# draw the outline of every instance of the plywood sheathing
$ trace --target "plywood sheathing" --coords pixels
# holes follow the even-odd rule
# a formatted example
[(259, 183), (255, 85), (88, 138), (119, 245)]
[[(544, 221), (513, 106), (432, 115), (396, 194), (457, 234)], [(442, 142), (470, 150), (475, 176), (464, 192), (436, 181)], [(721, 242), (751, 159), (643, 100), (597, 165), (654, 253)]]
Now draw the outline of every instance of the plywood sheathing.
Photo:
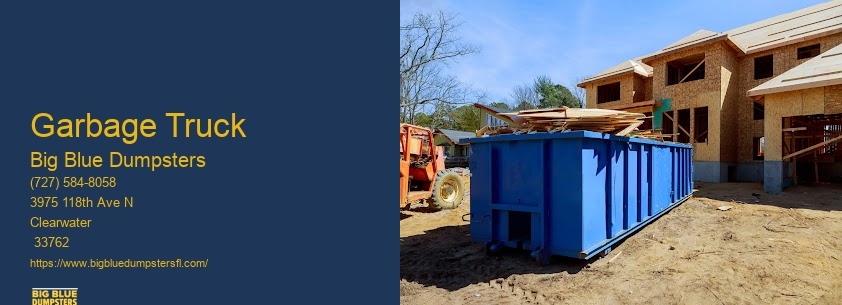
[(738, 116), (738, 104), (744, 95), (739, 90), (738, 78), (739, 74), (739, 65), (738, 52), (728, 45), (726, 45), (721, 49), (722, 61), (722, 65), (719, 70), (721, 75), (720, 88), (720, 96), (721, 104), (719, 129), (720, 133), (720, 161), (725, 162), (737, 162), (738, 135), (740, 131), (736, 123)]
[(812, 6), (796, 11), (776, 16), (720, 33), (704, 30), (700, 30), (681, 39), (663, 49), (641, 57), (643, 61), (647, 63), (660, 56), (714, 42), (723, 42), (735, 49), (739, 50), (741, 54), (752, 54), (769, 50), (793, 43), (817, 38), (842, 32), (842, 1), (831, 1)]
[(842, 84), (842, 45), (838, 45), (823, 52), (767, 81), (756, 87), (750, 89), (747, 93), (748, 96), (755, 97), (779, 92), (792, 91), (804, 89)]
[(651, 76), (652, 71), (652, 67), (645, 64), (636, 59), (631, 60), (627, 60), (593, 76), (588, 77), (576, 86), (583, 87), (588, 83), (602, 79), (629, 73), (633, 73), (645, 77)]
[[(651, 66), (653, 65), (649, 62), (654, 62), (659, 56), (670, 55), (671, 52), (681, 52), (707, 44), (714, 42), (724, 41), (727, 39), (727, 35), (723, 33), (718, 33), (706, 30), (699, 30), (673, 43), (658, 51), (646, 55), (641, 58), (642, 61)], [(653, 69), (657, 70), (658, 69), (653, 66)]]
[(645, 97), (646, 97), (644, 81), (644, 77), (634, 74), (632, 79), (633, 83), (633, 93), (632, 102), (641, 102), (646, 100)]
[(780, 15), (743, 26), (724, 32), (732, 42), (746, 54), (771, 50), (790, 43), (817, 38), (823, 35), (835, 34), (842, 30), (842, 1), (829, 1), (792, 12)]
[[(672, 99), (672, 110), (692, 109), (699, 107), (708, 107), (708, 143), (694, 143), (693, 160), (698, 161), (720, 161), (720, 147), (722, 142), (720, 138), (721, 114), (723, 100), (721, 93), (721, 68), (723, 64), (723, 53), (728, 47), (722, 42), (687, 49), (656, 58), (649, 64), (656, 70), (653, 74), (653, 96), (656, 101), (666, 99)], [(705, 63), (705, 75), (704, 79), (692, 81), (666, 86), (666, 62), (704, 53)], [(695, 117), (691, 114), (690, 130), (691, 136), (695, 133)]]
[(653, 77), (648, 77), (644, 79), (644, 89), (645, 95), (644, 100), (653, 100)]
[[(601, 79), (586, 84), (586, 93), (587, 107), (592, 109), (601, 107), (602, 106), (613, 106), (621, 104), (633, 103), (634, 79), (633, 73), (623, 74)], [(597, 87), (602, 85), (614, 83), (616, 82), (620, 82), (620, 100), (606, 103), (597, 104)]]
[[(698, 40), (699, 45), (683, 44), (686, 49), (674, 48), (674, 54), (655, 52), (662, 55), (643, 61), (654, 68), (653, 77), (644, 80), (644, 90), (653, 96), (645, 96), (645, 100), (673, 98), (673, 110), (690, 108), (699, 101), (702, 93), (716, 91), (720, 94), (718, 110), (711, 107), (709, 129), (712, 137), (719, 136), (720, 160), (724, 162), (762, 162), (753, 160), (752, 153), (753, 138), (764, 134), (765, 120), (753, 120), (753, 100), (745, 96), (747, 91), (770, 79), (753, 80), (753, 71), (754, 58), (774, 53), (774, 63), (773, 78), (809, 59), (797, 60), (797, 48), (821, 42), (821, 53), (842, 43), (842, 26), (842, 7), (839, 0), (814, 6), (788, 14), (784, 14), (726, 32), (730, 37), (724, 40), (708, 39)], [(665, 87), (666, 62), (696, 53), (700, 50), (706, 50), (706, 79)], [(833, 100), (833, 90), (825, 89), (825, 113), (842, 111), (841, 98)], [(717, 88), (708, 85), (712, 75), (715, 80)], [(714, 45), (726, 46), (718, 50), (707, 50)], [(595, 107), (595, 85), (593, 91), (587, 93), (594, 98)], [(709, 157), (696, 155), (694, 159), (698, 160)], [(715, 144), (712, 138), (707, 145)], [(720, 124), (712, 123), (717, 118)], [(647, 58), (655, 53), (640, 57)], [(725, 55), (717, 60), (719, 54)], [(766, 118), (770, 117), (767, 109)], [(713, 128), (720, 128), (717, 133)], [(811, 33), (798, 34), (807, 31)]]
[[(765, 124), (759, 125), (753, 121), (753, 99), (745, 96), (747, 91), (805, 62), (810, 59), (797, 60), (797, 48), (819, 43), (822, 53), (842, 43), (842, 33), (839, 33), (786, 46), (740, 57), (739, 61), (740, 65), (739, 69), (740, 73), (739, 82), (741, 95), (737, 113), (739, 114), (736, 122), (739, 127), (739, 133), (737, 141), (738, 147), (738, 162), (760, 162), (753, 161), (752, 150), (752, 137), (764, 134), (763, 129)], [(773, 53), (773, 77), (757, 80), (754, 79), (754, 58), (768, 55)], [(769, 139), (765, 139), (767, 151), (771, 151), (768, 144)], [(769, 112), (766, 108), (765, 116), (769, 119)], [(767, 154), (765, 159), (769, 160)]]
[(825, 89), (825, 97), (824, 114), (833, 114), (842, 113), (842, 85), (826, 86)]
[(783, 117), (787, 117), (820, 114), (824, 112), (825, 91), (827, 87), (821, 87), (766, 95), (764, 99), (765, 111), (764, 127), (765, 133), (765, 147), (764, 156), (766, 161), (782, 161), (782, 129), (781, 122)]
[[(720, 147), (724, 144), (722, 140), (722, 135), (720, 131), (721, 121), (721, 115), (717, 113), (716, 108), (710, 105), (717, 105), (720, 101), (720, 94), (716, 91), (713, 91), (701, 94), (697, 97), (696, 107), (703, 107), (707, 105), (708, 109), (708, 141), (705, 143), (694, 143), (694, 156), (697, 161), (720, 161)], [(690, 125), (691, 139), (696, 134), (695, 125), (695, 112), (691, 109), (691, 121)]]

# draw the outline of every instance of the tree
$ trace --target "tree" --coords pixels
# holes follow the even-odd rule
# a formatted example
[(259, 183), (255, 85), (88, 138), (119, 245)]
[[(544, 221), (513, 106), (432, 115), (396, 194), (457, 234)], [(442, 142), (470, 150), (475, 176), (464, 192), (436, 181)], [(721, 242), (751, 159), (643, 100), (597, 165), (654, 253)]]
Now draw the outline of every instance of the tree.
[(505, 110), (512, 110), (510, 105), (504, 102), (496, 102), (488, 104), (493, 107)]
[(571, 89), (572, 87), (572, 94), (575, 98), (579, 100), (582, 107), (586, 107), (586, 91), (584, 88), (578, 87), (578, 84), (583, 82), (585, 79), (584, 75), (576, 78), (574, 83), (569, 85)]
[(430, 111), (432, 116), (431, 127), (445, 123), (448, 112), (454, 110), (452, 106), (468, 103), (469, 100), (482, 98), (482, 94), (459, 82), (456, 77), (445, 73), (444, 68), (447, 64), (454, 63), (461, 57), (480, 52), (481, 47), (463, 43), (457, 32), (462, 23), (457, 19), (457, 15), (444, 11), (440, 11), (435, 14), (429, 13), (418, 13), (409, 21), (401, 24), (400, 59), (400, 102), (401, 122), (416, 123), (416, 113)]
[(520, 108), (521, 106), (526, 107), (530, 107), (525, 109), (530, 109), (534, 108), (538, 105), (539, 101), (539, 96), (538, 92), (534, 86), (527, 85), (519, 85), (514, 88), (511, 97), (514, 101), (514, 104)]
[(432, 125), (432, 117), (429, 115), (425, 113), (421, 112), (415, 114), (413, 122), (418, 125), (421, 126), (428, 127)]
[(581, 98), (576, 97), (569, 89), (562, 85), (553, 83), (548, 76), (542, 75), (537, 77), (531, 85), (519, 85), (514, 88), (511, 96), (514, 100), (515, 110), (525, 110), (539, 108), (557, 108), (563, 106), (574, 108), (582, 107)]
[(468, 131), (477, 131), (480, 127), (480, 113), (479, 109), (470, 105), (466, 105), (457, 108), (453, 110), (450, 116), (452, 120), (451, 128), (455, 130)]
[(525, 110), (534, 109), (537, 107), (533, 104), (529, 103), (525, 101), (521, 101), (523, 102), (518, 103), (513, 110), (518, 111)]
[(534, 85), (535, 89), (540, 96), (538, 104), (538, 108), (554, 108), (564, 106), (577, 108), (581, 107), (581, 103), (579, 99), (574, 96), (565, 86), (558, 84), (554, 84), (548, 76), (543, 75), (536, 78)]

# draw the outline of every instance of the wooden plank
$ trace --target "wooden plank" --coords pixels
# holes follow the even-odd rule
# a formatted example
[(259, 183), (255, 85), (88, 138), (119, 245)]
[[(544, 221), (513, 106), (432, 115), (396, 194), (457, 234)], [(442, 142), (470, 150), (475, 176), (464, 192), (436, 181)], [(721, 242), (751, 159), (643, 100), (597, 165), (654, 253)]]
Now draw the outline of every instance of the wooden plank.
[(616, 105), (607, 106), (601, 107), (598, 109), (617, 110), (633, 108), (649, 106), (653, 106), (655, 105), (655, 101), (653, 100), (649, 100), (651, 101), (636, 102), (632, 103), (627, 103)]
[(537, 109), (523, 110), (518, 112), (517, 114), (523, 114), (534, 113), (547, 112), (564, 111), (570, 108), (566, 107), (562, 107), (560, 108), (553, 108)]
[(698, 139), (706, 134), (707, 134), (708, 131), (704, 131), (703, 133), (698, 136), (693, 140), (698, 141)]
[(796, 127), (794, 128), (788, 128), (782, 129), (782, 132), (790, 132), (801, 131), (805, 131), (806, 129), (806, 127)]
[(678, 126), (680, 130), (685, 132), (686, 133), (688, 137), (690, 137), (690, 133), (686, 130), (679, 124), (676, 124), (676, 126)]
[(833, 143), (842, 140), (842, 135), (839, 136), (834, 138), (814, 145), (783, 157), (782, 159), (786, 159), (797, 156), (802, 154), (819, 148), (825, 145)]
[[(665, 112), (664, 111), (664, 115), (672, 121), (674, 122), (675, 126), (679, 127), (678, 128), (686, 133), (688, 137), (690, 137), (690, 133), (683, 128), (680, 124), (677, 124), (677, 123), (669, 113)], [(678, 135), (677, 133), (676, 135)]]
[(678, 82), (679, 84), (682, 83), (694, 72), (705, 62), (705, 59), (704, 59), (694, 67), (690, 72), (686, 74), (684, 78), (683, 78)]
[(616, 134), (618, 136), (625, 136), (627, 135), (639, 126), (643, 124), (643, 122), (637, 122), (639, 123), (634, 123)]
[(616, 116), (619, 117), (637, 117), (644, 116), (641, 114), (630, 113), (613, 110), (589, 109), (569, 109), (563, 112), (546, 112), (526, 114), (519, 114), (518, 116), (525, 118), (568, 118), (591, 117), (601, 117), (605, 116), (612, 117)]

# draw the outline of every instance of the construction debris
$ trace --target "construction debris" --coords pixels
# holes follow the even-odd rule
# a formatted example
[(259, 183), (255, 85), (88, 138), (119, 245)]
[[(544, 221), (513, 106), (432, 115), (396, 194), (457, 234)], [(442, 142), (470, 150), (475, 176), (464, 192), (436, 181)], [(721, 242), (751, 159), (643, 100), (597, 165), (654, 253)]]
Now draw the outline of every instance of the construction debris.
[(610, 134), (621, 136), (637, 137), (661, 140), (665, 137), (672, 137), (672, 134), (662, 134), (647, 130), (637, 129), (644, 123), (643, 119), (649, 119), (644, 114), (615, 110), (574, 108), (562, 107), (558, 108), (535, 109), (501, 114), (511, 118), (515, 121), (522, 122), (520, 127), (513, 128), (508, 126), (496, 127), (484, 127), (477, 131), (477, 137), (485, 137), (506, 134), (552, 133), (583, 130)]

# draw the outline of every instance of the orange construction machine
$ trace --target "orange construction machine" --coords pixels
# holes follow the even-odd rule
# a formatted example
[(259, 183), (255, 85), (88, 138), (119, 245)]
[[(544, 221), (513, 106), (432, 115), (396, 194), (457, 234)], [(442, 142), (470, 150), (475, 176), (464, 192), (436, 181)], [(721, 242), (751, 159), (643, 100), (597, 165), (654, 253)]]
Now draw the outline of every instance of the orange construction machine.
[(408, 124), (400, 124), (400, 201), (402, 206), (409, 207), (413, 202), (431, 199), (439, 209), (453, 209), (460, 205), (466, 193), (466, 187), (462, 175), (455, 170), (445, 169), (443, 149), (434, 145), (434, 135), (430, 129)]

